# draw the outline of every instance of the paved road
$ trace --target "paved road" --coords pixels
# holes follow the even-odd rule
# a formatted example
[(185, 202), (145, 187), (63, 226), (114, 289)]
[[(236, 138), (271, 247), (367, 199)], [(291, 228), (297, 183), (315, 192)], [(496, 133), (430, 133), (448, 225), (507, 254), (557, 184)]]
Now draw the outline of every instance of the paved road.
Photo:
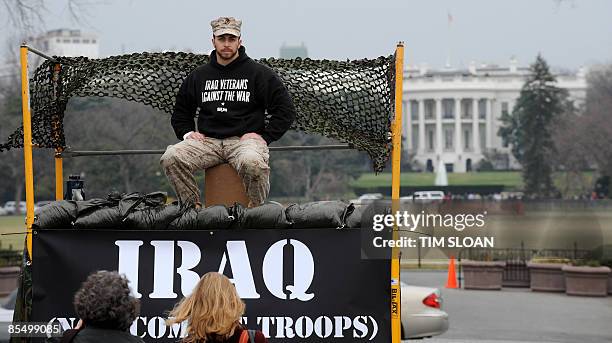
[(612, 342), (612, 295), (605, 298), (574, 297), (563, 294), (531, 292), (527, 289), (505, 289), (501, 291), (486, 291), (445, 289), (446, 271), (410, 271), (402, 271), (402, 281), (412, 285), (436, 287), (441, 288), (444, 300), (443, 309), (449, 314), (450, 328), (445, 334), (423, 341), (423, 343), (476, 343), (555, 342), (572, 343), (576, 342), (593, 343)]

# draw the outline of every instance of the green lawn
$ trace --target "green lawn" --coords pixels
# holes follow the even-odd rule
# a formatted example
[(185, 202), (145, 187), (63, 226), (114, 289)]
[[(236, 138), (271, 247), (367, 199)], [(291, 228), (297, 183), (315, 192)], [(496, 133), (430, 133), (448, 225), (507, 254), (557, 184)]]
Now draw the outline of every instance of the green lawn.
[[(449, 185), (465, 186), (466, 185), (478, 186), (493, 185), (503, 185), (506, 190), (520, 190), (523, 186), (522, 176), (520, 171), (510, 171), (506, 172), (483, 172), (461, 173), (448, 173), (448, 179)], [(357, 179), (350, 183), (352, 187), (366, 188), (385, 187), (391, 185), (391, 173), (382, 173), (378, 175), (371, 173), (364, 173)], [(433, 186), (435, 179), (435, 173), (402, 173), (400, 178), (401, 186)], [(568, 185), (571, 186), (572, 182), (568, 183), (563, 173), (556, 173), (554, 177), (555, 185), (560, 189), (565, 189)], [(583, 178), (588, 188), (592, 185), (594, 174), (591, 172), (583, 172)]]
[[(24, 246), (25, 236), (25, 221), (24, 216), (0, 216), (0, 249), (4, 249), (23, 250)], [(19, 234), (8, 234), (11, 233), (16, 233), (19, 232)]]

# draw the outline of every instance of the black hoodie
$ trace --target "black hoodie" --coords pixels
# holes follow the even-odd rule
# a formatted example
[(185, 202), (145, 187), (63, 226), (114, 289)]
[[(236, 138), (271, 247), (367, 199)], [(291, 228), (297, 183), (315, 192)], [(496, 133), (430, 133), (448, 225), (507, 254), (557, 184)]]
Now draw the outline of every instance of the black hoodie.
[[(190, 73), (181, 86), (176, 96), (175, 108), (171, 119), (171, 123), (178, 138), (182, 140), (185, 134), (195, 130), (194, 117), (199, 107), (198, 131), (207, 136), (220, 139), (252, 132), (260, 134), (268, 144), (280, 138), (289, 128), (295, 117), (295, 108), (288, 92), (282, 82), (273, 70), (249, 58), (243, 46), (239, 48), (239, 57), (226, 66), (220, 65), (217, 61), (215, 50), (211, 54), (209, 63), (198, 67)], [(265, 124), (266, 112), (270, 117), (267, 125)]]

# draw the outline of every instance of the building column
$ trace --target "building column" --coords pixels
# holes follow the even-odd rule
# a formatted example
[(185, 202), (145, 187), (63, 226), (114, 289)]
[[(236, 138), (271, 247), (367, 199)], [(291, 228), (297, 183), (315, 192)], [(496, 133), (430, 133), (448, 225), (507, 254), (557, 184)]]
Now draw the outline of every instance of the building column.
[(493, 122), (492, 105), (493, 99), (487, 99), (486, 102), (486, 146), (484, 150), (487, 150), (492, 148), (492, 132)]
[(405, 141), (405, 145), (403, 141), (402, 143), (403, 149), (409, 151), (413, 151), (412, 142), (412, 129), (411, 131), (412, 125), (412, 110), (411, 101), (409, 100), (404, 102), (403, 103), (402, 117), (403, 133), (402, 137)]
[(455, 151), (458, 156), (463, 152), (462, 137), (461, 111), (461, 98), (454, 98), (455, 106), (455, 123), (454, 121), (455, 127), (454, 126), (455, 136), (454, 143), (455, 145)]
[[(441, 157), (443, 147), (442, 132), (442, 99), (438, 98), (435, 99), (436, 107), (435, 119), (436, 137), (436, 142), (435, 151), (437, 155)], [(433, 165), (437, 168), (437, 162)]]
[(473, 151), (478, 154), (481, 153), (480, 141), (479, 118), (479, 109), (478, 104), (479, 100), (478, 98), (474, 98), (472, 104), (473, 108), (472, 123), (472, 127), (473, 135), (472, 133), (473, 141)]
[(418, 153), (420, 154), (424, 154), (426, 149), (426, 144), (425, 146), (426, 138), (425, 126), (424, 105), (425, 101), (424, 99), (420, 99), (419, 101), (418, 99), (418, 117), (419, 115), (418, 128), (419, 132), (418, 137)]

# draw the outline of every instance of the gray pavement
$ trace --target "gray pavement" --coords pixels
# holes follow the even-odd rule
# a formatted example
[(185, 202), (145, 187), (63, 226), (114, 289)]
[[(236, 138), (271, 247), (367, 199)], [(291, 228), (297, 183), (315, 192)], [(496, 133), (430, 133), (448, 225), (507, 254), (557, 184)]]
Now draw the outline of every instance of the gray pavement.
[(402, 281), (412, 285), (436, 287), (442, 291), (444, 301), (443, 309), (449, 314), (450, 328), (445, 334), (424, 341), (424, 343), (462, 343), (473, 342), (478, 343), (551, 342), (582, 342), (589, 343), (612, 342), (612, 295), (605, 298), (573, 297), (564, 294), (532, 292), (528, 289), (519, 289), (505, 288), (501, 291), (482, 291), (444, 288), (447, 276), (446, 271), (430, 271), (404, 270), (401, 275)]

